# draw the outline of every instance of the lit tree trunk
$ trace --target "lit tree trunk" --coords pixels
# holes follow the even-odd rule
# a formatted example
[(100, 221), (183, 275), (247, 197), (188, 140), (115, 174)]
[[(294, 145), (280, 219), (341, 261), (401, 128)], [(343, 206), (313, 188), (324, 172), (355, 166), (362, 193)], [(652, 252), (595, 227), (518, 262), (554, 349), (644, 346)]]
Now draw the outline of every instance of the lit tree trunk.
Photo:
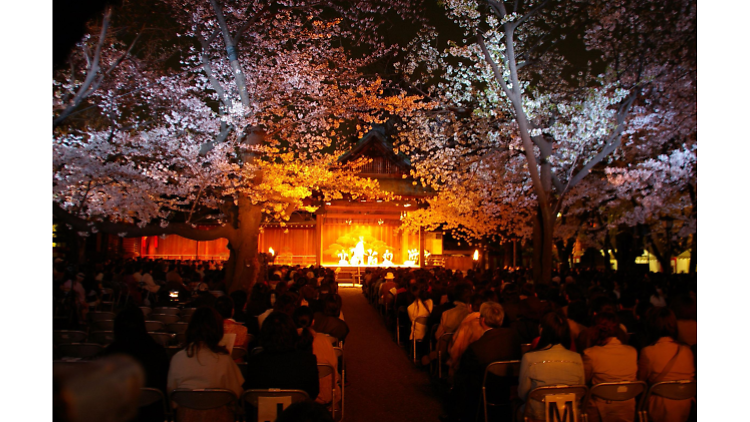
[(253, 204), (246, 196), (240, 196), (238, 204), (238, 226), (234, 240), (230, 244), (230, 259), (227, 263), (227, 276), (229, 293), (236, 290), (249, 291), (257, 280), (260, 267), (258, 256), (258, 244), (259, 230), (262, 216), (261, 207)]

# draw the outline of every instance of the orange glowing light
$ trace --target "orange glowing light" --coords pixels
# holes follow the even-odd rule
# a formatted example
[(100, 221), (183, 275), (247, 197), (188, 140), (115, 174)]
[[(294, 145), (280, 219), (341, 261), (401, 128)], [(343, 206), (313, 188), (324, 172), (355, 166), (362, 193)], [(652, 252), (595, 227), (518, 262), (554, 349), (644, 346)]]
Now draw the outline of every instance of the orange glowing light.
[(478, 261), (479, 259), (479, 251), (477, 250), (476, 249), (473, 255), (473, 260)]
[(269, 252), (273, 257), (275, 254), (275, 252), (272, 247), (269, 247)]

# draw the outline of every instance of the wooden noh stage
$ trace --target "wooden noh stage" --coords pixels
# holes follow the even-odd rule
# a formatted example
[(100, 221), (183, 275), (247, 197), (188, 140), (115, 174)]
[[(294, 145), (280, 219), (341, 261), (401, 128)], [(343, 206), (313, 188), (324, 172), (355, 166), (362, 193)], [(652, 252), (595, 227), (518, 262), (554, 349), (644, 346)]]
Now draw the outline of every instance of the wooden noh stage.
[[(430, 255), (442, 255), (442, 234), (420, 232), (410, 233), (399, 230), (402, 217), (420, 206), (421, 200), (431, 195), (429, 191), (415, 184), (409, 176), (410, 163), (403, 154), (396, 155), (382, 128), (376, 127), (363, 137), (353, 149), (339, 158), (339, 163), (344, 164), (363, 158), (372, 160), (361, 167), (359, 175), (378, 180), (382, 190), (394, 193), (400, 199), (392, 201), (357, 199), (344, 199), (327, 202), (321, 205), (315, 213), (299, 216), (297, 212), (283, 228), (279, 223), (265, 223), (259, 238), (259, 252), (274, 251), (274, 263), (279, 265), (372, 267), (383, 266), (384, 258), (389, 258), (388, 266), (397, 267), (424, 266), (425, 249)], [(149, 258), (214, 260), (226, 260), (229, 255), (225, 240), (198, 242), (176, 236), (161, 239), (154, 236), (131, 240), (130, 250), (134, 255)], [(361, 260), (351, 260), (358, 253), (363, 255)]]

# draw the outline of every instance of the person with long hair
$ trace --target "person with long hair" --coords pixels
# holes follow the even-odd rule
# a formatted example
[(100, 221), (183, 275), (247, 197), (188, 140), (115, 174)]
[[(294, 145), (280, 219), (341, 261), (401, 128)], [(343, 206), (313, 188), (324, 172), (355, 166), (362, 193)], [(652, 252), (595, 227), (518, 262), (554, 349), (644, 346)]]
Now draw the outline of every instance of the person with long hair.
[(319, 385), (317, 363), (316, 357), (312, 352), (312, 342), (302, 340), (293, 321), (289, 314), (279, 311), (275, 311), (268, 315), (261, 327), (260, 334), (260, 344), (263, 349), (261, 353), (248, 358), (248, 373), (252, 375), (245, 384), (245, 389), (267, 389), (271, 388), (288, 389), (299, 389), (307, 392), (311, 399), (315, 399), (319, 393)]
[[(243, 391), (242, 387), (244, 379), (239, 369), (224, 346), (219, 345), (224, 333), (222, 318), (215, 309), (205, 307), (200, 307), (193, 313), (186, 332), (186, 347), (175, 354), (171, 361), (167, 381), (167, 388), (170, 393), (175, 389), (226, 389), (235, 393), (239, 399)], [(230, 409), (220, 408), (211, 413), (209, 420), (221, 421), (234, 416)], [(183, 418), (177, 419), (192, 418), (183, 409), (178, 409), (178, 416), (182, 414)]]
[[(585, 383), (584, 367), (581, 356), (577, 353), (570, 351), (571, 338), (570, 333), (570, 328), (564, 315), (556, 312), (549, 312), (543, 316), (540, 322), (540, 339), (535, 350), (522, 355), (519, 379), (518, 394), (519, 398), (526, 400), (529, 392), (535, 388), (547, 385), (580, 385)], [(530, 413), (533, 420), (545, 420), (545, 414), (543, 404), (536, 401), (528, 402), (523, 406), (530, 406)]]
[[(169, 362), (165, 349), (150, 336), (147, 331), (143, 311), (134, 304), (130, 304), (118, 313), (114, 321), (114, 341), (106, 347), (102, 354), (104, 356), (118, 354), (124, 354), (134, 357), (142, 366), (146, 376), (145, 387), (156, 388), (166, 393)], [(138, 421), (164, 421), (163, 409), (160, 403), (155, 403), (151, 405), (139, 408)]]
[[(597, 333), (594, 346), (587, 348), (583, 353), (583, 359), (586, 381), (591, 385), (608, 382), (636, 381), (637, 371), (637, 351), (633, 347), (623, 344), (617, 336), (619, 327), (619, 321), (616, 315), (610, 312), (603, 312), (595, 316), (593, 329)], [(587, 411), (590, 422), (620, 422), (633, 421), (635, 417), (636, 399), (612, 402), (593, 397)]]
[[(695, 376), (695, 370), (693, 354), (690, 348), (686, 345), (677, 341), (677, 319), (673, 311), (665, 307), (654, 307), (646, 314), (646, 331), (650, 344), (642, 349), (638, 363), (638, 379), (645, 381), (652, 385), (663, 381), (686, 380), (693, 380)], [(691, 400), (672, 400), (653, 395), (647, 404), (650, 419), (667, 422), (683, 422), (687, 420), (690, 414)]]
[[(341, 399), (341, 393), (339, 385), (338, 362), (333, 346), (325, 334), (315, 332), (312, 326), (314, 322), (313, 312), (308, 306), (300, 306), (295, 311), (293, 315), (293, 319), (300, 337), (300, 341), (298, 349), (307, 349), (310, 343), (314, 354), (318, 363), (330, 364), (334, 368), (335, 384), (335, 403), (339, 403)], [(331, 402), (331, 376), (327, 376), (319, 379), (320, 390), (318, 397), (314, 399), (320, 403), (326, 403)]]

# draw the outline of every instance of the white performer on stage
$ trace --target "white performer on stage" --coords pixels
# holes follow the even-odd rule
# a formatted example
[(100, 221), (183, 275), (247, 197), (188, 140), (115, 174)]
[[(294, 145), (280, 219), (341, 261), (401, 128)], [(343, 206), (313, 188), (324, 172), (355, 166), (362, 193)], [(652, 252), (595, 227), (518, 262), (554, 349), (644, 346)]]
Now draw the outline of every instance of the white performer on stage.
[(359, 265), (364, 265), (364, 251), (365, 253), (363, 236), (359, 236), (359, 241), (353, 249), (352, 256), (350, 262), (352, 266)]
[(391, 260), (393, 259), (393, 253), (386, 249), (386, 250), (383, 255), (383, 261), (380, 265), (385, 267), (389, 267), (394, 265)]

